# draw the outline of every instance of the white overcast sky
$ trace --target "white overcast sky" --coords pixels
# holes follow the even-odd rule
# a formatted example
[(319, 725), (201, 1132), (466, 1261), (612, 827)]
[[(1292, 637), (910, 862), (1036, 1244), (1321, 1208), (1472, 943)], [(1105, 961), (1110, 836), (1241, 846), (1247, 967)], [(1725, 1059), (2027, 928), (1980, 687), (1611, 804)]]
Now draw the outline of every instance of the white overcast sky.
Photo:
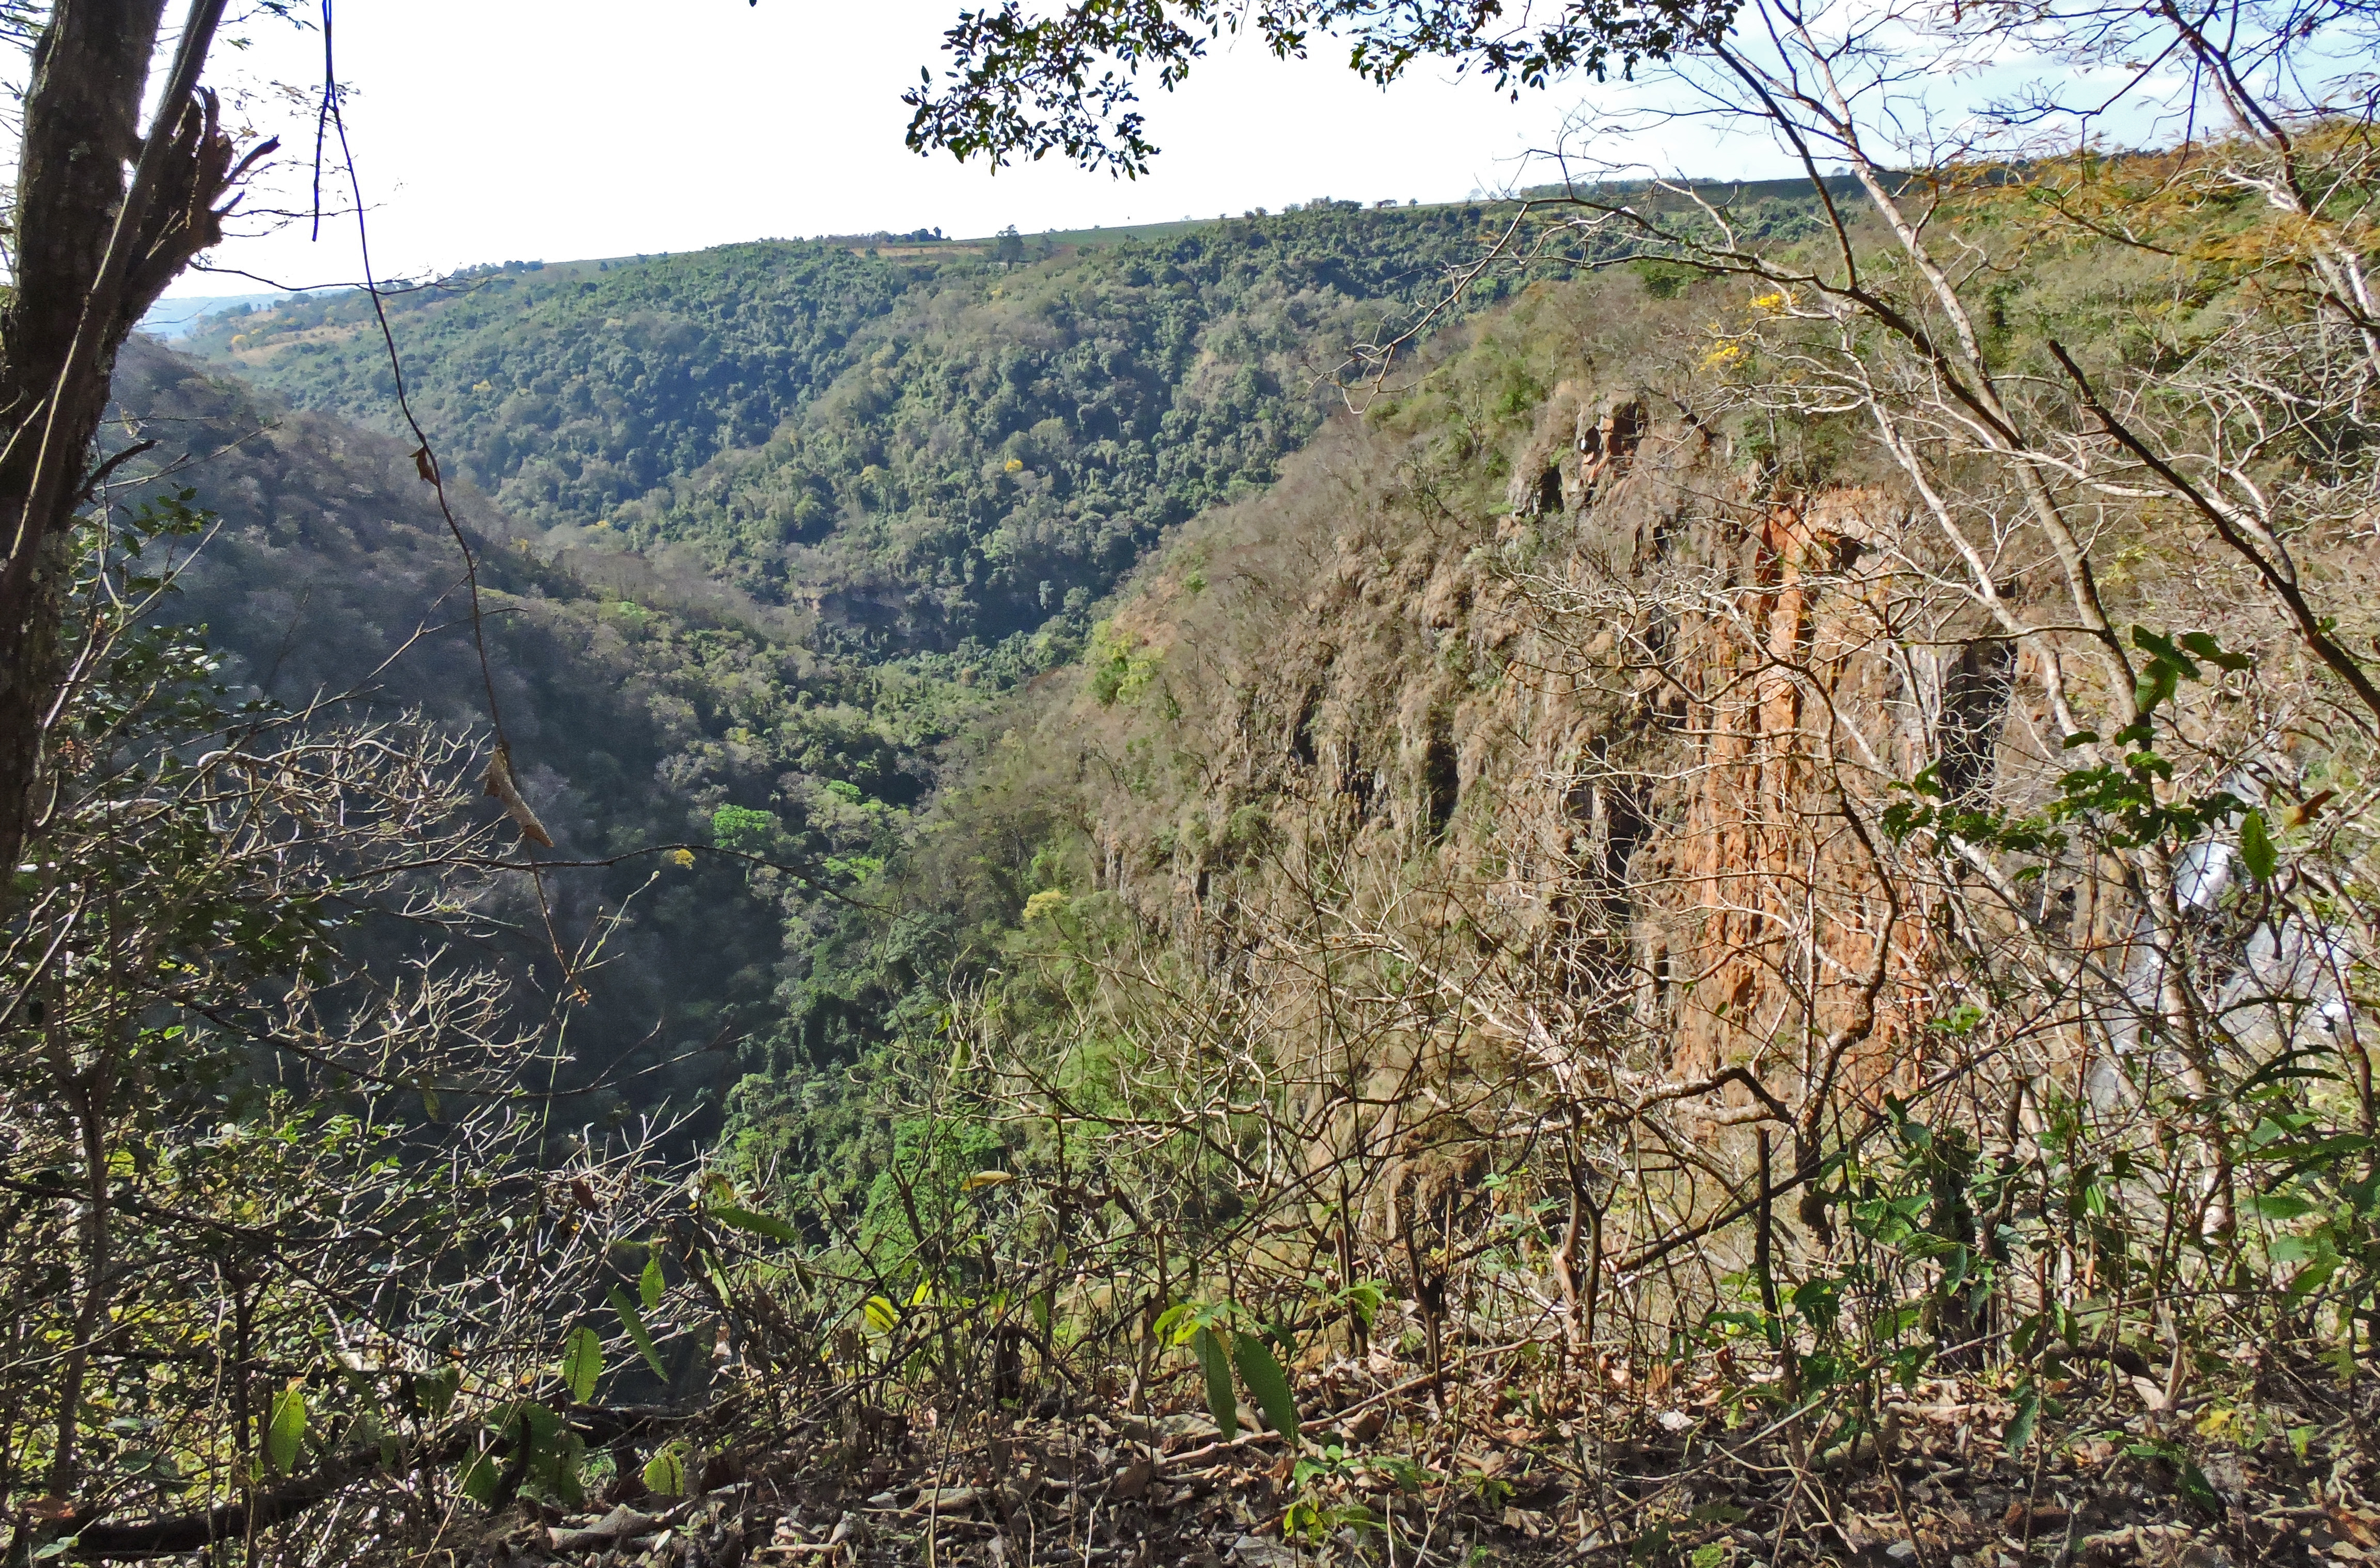
[[(377, 269), (384, 275), (422, 273), (485, 261), (567, 259), (691, 249), (743, 239), (939, 226), (953, 237), (1208, 216), (1314, 199), (1446, 201), (1513, 183), (1530, 149), (1548, 147), (1584, 85), (1507, 101), (1487, 85), (1427, 69), (1384, 93), (1355, 78), (1328, 43), (1308, 62), (1278, 63), (1255, 44), (1219, 48), (1178, 95), (1148, 94), (1153, 138), (1164, 149), (1152, 176), (1131, 183), (1049, 163), (999, 171), (906, 152), (900, 93), (926, 65), (941, 70), (940, 38), (964, 0), (338, 0), (335, 41)], [(212, 76), (254, 128), (283, 133), (281, 197), (311, 162), (311, 113), (264, 90), (273, 81), (302, 88), (321, 81), (320, 35), (262, 18), (241, 28), (249, 47), (220, 51)], [(355, 225), (326, 223), (319, 244), (290, 229), (227, 241), (213, 261), (287, 286), (354, 281)], [(1659, 149), (1664, 164), (1719, 177), (1786, 173), (1766, 143), (1698, 141)], [(171, 291), (177, 296), (236, 295), (266, 286), (234, 274), (191, 273)]]

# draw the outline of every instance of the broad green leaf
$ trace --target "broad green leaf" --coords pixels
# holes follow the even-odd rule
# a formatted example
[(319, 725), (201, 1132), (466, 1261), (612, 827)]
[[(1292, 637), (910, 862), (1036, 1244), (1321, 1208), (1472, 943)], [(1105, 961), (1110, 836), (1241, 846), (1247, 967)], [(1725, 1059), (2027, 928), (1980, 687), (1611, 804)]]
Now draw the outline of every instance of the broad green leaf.
[(293, 1384), (276, 1396), (272, 1409), (264, 1444), (265, 1456), (272, 1470), (285, 1475), (293, 1473), (299, 1456), (307, 1425), (307, 1410), (302, 1388)]
[(2042, 1404), (2042, 1397), (2038, 1387), (2028, 1384), (2019, 1392), (2013, 1415), (2004, 1428), (2004, 1447), (2010, 1456), (2021, 1456), (2030, 1446), (2035, 1435)]
[(2225, 1513), (2224, 1501), (2215, 1489), (2203, 1470), (2194, 1461), (2185, 1454), (2178, 1461), (2178, 1489), (2183, 1498), (2209, 1516), (2219, 1517)]
[(561, 1434), (549, 1463), (542, 1467), (543, 1477), (548, 1487), (565, 1505), (575, 1508), (584, 1506), (586, 1496), (580, 1472), (587, 1448), (584, 1440), (576, 1432), (565, 1431)]
[(610, 1294), (610, 1303), (622, 1322), (623, 1327), (655, 1376), (666, 1380), (668, 1374), (636, 1305), (622, 1289), (614, 1285)]
[(601, 1336), (583, 1324), (565, 1337), (563, 1353), (562, 1377), (574, 1403), (585, 1404), (591, 1398), (602, 1369), (602, 1351)]
[(502, 1423), (501, 1429), (509, 1434), (517, 1427), (526, 1431), (532, 1455), (550, 1456), (566, 1428), (559, 1416), (542, 1403), (526, 1401), (511, 1407), (512, 1414)]
[(667, 1287), (661, 1265), (658, 1251), (650, 1255), (639, 1277), (638, 1288), (643, 1307), (648, 1312), (658, 1307)]
[(671, 1496), (682, 1495), (686, 1490), (686, 1466), (682, 1444), (673, 1442), (655, 1453), (643, 1467), (642, 1477), (647, 1488), (656, 1493)]
[(788, 1222), (752, 1210), (734, 1206), (719, 1206), (707, 1210), (711, 1219), (729, 1227), (783, 1244), (795, 1244), (800, 1239), (800, 1232)]
[(1193, 1335), (1193, 1344), (1203, 1371), (1208, 1406), (1223, 1440), (1232, 1440), (1237, 1435), (1236, 1401), (1232, 1386), (1229, 1354), (1221, 1334), (1202, 1325)]
[(483, 1507), (492, 1506), (501, 1484), (501, 1466), (494, 1450), (487, 1450), (475, 1454), (466, 1461), (458, 1473), (455, 1484), (457, 1491)]
[(2171, 665), (2177, 673), (2193, 680), (2201, 679), (2201, 673), (2196, 665), (2172, 640), (2143, 626), (2134, 626), (2133, 640), (2136, 647), (2154, 655), (2156, 661)]
[(2186, 634), (2179, 639), (2180, 646), (2205, 662), (2229, 672), (2240, 672), (2253, 667), (2256, 661), (2250, 655), (2224, 650), (2214, 637), (2203, 631)]
[(1242, 1379), (1269, 1426), (1286, 1440), (1293, 1453), (1300, 1439), (1295, 1402), (1282, 1368), (1258, 1335), (1240, 1334), (1233, 1337), (1232, 1356)]
[(2136, 707), (2144, 717), (2176, 694), (2179, 672), (2173, 664), (2161, 659), (2152, 659), (2136, 679), (2135, 699)]
[(2269, 884), (2277, 871), (2277, 853), (2261, 811), (2251, 810), (2244, 814), (2240, 828), (2240, 848), (2242, 859), (2260, 882)]

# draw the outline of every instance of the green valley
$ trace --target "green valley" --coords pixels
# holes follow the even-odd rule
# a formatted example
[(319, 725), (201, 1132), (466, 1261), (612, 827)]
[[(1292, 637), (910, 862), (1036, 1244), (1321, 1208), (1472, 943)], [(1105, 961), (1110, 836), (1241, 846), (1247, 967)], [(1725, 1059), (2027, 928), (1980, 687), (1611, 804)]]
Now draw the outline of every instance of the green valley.
[[(0, 49), (31, 42), (0, 330), (0, 497), (22, 517), (0, 586), (0, 1511), (6, 1566), (146, 1561), (366, 1568), (2188, 1568), (2362, 1562), (2380, 1553), (2380, 126), (2352, 5), (2072, 12), (1998, 3), (1815, 16), (1764, 0), (1532, 6), (1174, 0), (970, 11), (907, 96), (913, 149), (1149, 173), (1133, 78), (1174, 84), (1228, 34), (1287, 58), (1325, 43), (1378, 88), (1427, 63), (1506, 91), (1591, 88), (1560, 155), (1580, 184), (1437, 206), (1317, 201), (1232, 218), (952, 239), (929, 227), (465, 271), (212, 312), (173, 346), (132, 333), (245, 199), (243, 102), (192, 75), (216, 16), (197, 0), (157, 108), (91, 16), (0, 5)], [(1588, 158), (1686, 125), (1784, 150), (1799, 181), (1659, 181)], [(328, 178), (357, 107), (329, 67), (302, 103)], [(2114, 76), (2142, 124), (2191, 128), (2145, 149), (2102, 146)]]

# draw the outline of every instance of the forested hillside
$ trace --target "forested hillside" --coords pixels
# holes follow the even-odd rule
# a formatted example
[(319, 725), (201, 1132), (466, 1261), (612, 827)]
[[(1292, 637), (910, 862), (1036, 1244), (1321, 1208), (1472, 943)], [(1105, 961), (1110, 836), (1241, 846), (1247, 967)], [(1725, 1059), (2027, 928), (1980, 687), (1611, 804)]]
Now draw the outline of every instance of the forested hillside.
[[(492, 893), (491, 942), (540, 995), (556, 984), (546, 921), (583, 937), (609, 912), (625, 916), (586, 980), (595, 1003), (576, 1027), (586, 1062), (609, 1064), (608, 1087), (577, 1112), (614, 1120), (626, 1112), (696, 1115), (708, 1129), (742, 1040), (773, 1018), (783, 942), (766, 869), (756, 897), (745, 863), (668, 854), (673, 845), (713, 846), (720, 808), (765, 801), (772, 828), (759, 843), (729, 839), (832, 886), (852, 881), (844, 858), (882, 853), (891, 821), (924, 790), (915, 748), (886, 737), (874, 712), (880, 688), (864, 673), (803, 653), (790, 619), (681, 564), (598, 554), (582, 577), (524, 548), (536, 536), (466, 488), (459, 515), (479, 563), (488, 670), (524, 791), (554, 840), (552, 858), (596, 865), (552, 877), (540, 901), (518, 876)], [(122, 470), (110, 500), (123, 514), (178, 494), (213, 522), (160, 609), (165, 619), (202, 628), (228, 688), (295, 711), (327, 702), (323, 722), (364, 722), (414, 712), (462, 740), (485, 735), (491, 715), (461, 551), (402, 444), (334, 419), (288, 409), (234, 381), (157, 348), (136, 347), (118, 371), (118, 435), (161, 443)]]
[[(758, 443), (848, 364), (852, 334), (890, 309), (915, 279), (909, 270), (824, 247), (750, 244), (688, 256), (558, 267), (494, 266), (390, 296), (386, 305), (407, 349), (409, 385), (450, 463), (526, 522), (589, 521), (727, 449)], [(349, 291), (210, 319), (180, 346), (227, 357), (245, 376), (306, 407), (383, 430), (400, 430), (395, 377), (367, 298)]]
[[(499, 272), (397, 297), (391, 315), (420, 419), (451, 464), (527, 523), (609, 532), (641, 548), (681, 542), (755, 597), (818, 611), (820, 638), (871, 658), (974, 646), (1008, 675), (1039, 659), (1019, 634), (1073, 626), (1164, 529), (1209, 504), (1263, 484), (1333, 405), (1357, 346), (1388, 341), (1439, 301), (1510, 206), (1372, 211), (1319, 201), (1306, 210), (1014, 264), (980, 259), (882, 261), (814, 244), (775, 243), (632, 262)], [(346, 296), (226, 321), (190, 345), (303, 405), (391, 428), (394, 382), (366, 301)], [(1490, 303), (1511, 284), (1499, 273), (1465, 295), (1464, 310)]]
[[(968, 938), (936, 910), (902, 920), (892, 947), (844, 953), (842, 906), (906, 839), (909, 813), (939, 774), (939, 748), (1008, 689), (1082, 650), (1095, 602), (1167, 528), (1222, 496), (1255, 494), (1344, 395), (1334, 378), (1446, 298), (1451, 273), (1512, 209), (1373, 211), (1318, 201), (1306, 210), (1012, 265), (977, 260), (888, 262), (819, 245), (771, 244), (596, 266), (498, 268), (392, 299), (391, 318), (417, 410), (448, 464), (493, 492), (471, 516), (488, 532), (493, 661), (528, 796), (571, 829), (564, 848), (592, 857), (688, 839), (811, 869), (808, 877), (762, 872), (757, 906), (664, 883), (645, 897), (613, 983), (636, 998), (615, 1027), (671, 1015), (675, 1049), (721, 1048), (688, 1082), (741, 1062), (852, 1137), (864, 1132), (842, 1074), (868, 1045), (892, 1037), (882, 966), (921, 980), (951, 964)], [(478, 699), (452, 579), (431, 569), (395, 603), (379, 569), (311, 546), (251, 554), (283, 501), (236, 446), (186, 470), (201, 504), (231, 520), (227, 547), (204, 555), (181, 599), (242, 671), (272, 670), (279, 697), (376, 669), (393, 628), (412, 629), (439, 590), (444, 640), (379, 676), (382, 702), (424, 700), (458, 721)], [(350, 296), (226, 318), (192, 340), (227, 372), (317, 408), (393, 426), (394, 377), (367, 300)], [(366, 449), (417, 521), (406, 542), (441, 560), (426, 492), (392, 483), (402, 451), (299, 416), (264, 441)], [(215, 413), (211, 450), (273, 417), (246, 405)], [(1498, 273), (1453, 301), (1452, 319), (1493, 302), (1519, 280)], [(616, 900), (650, 867), (650, 857), (585, 882)], [(1568, 249), (1528, 273), (1567, 275)], [(761, 407), (777, 426), (736, 425)]]

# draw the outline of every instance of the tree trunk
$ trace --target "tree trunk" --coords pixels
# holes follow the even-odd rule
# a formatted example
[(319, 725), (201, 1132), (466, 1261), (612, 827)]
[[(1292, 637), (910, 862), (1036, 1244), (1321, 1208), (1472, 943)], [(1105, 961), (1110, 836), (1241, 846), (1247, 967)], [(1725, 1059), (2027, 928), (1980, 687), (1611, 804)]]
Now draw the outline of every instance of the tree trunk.
[(212, 98), (196, 87), (225, 0), (193, 0), (159, 111), (144, 140), (138, 117), (165, 0), (58, 0), (35, 50), (20, 147), (16, 289), (0, 319), (0, 868), (14, 868), (44, 814), (43, 733), (57, 695), (67, 541), (89, 486), (91, 447), (105, 409), (115, 358), (127, 334), (192, 258), (222, 237), (218, 200), (247, 165), (235, 165)]

